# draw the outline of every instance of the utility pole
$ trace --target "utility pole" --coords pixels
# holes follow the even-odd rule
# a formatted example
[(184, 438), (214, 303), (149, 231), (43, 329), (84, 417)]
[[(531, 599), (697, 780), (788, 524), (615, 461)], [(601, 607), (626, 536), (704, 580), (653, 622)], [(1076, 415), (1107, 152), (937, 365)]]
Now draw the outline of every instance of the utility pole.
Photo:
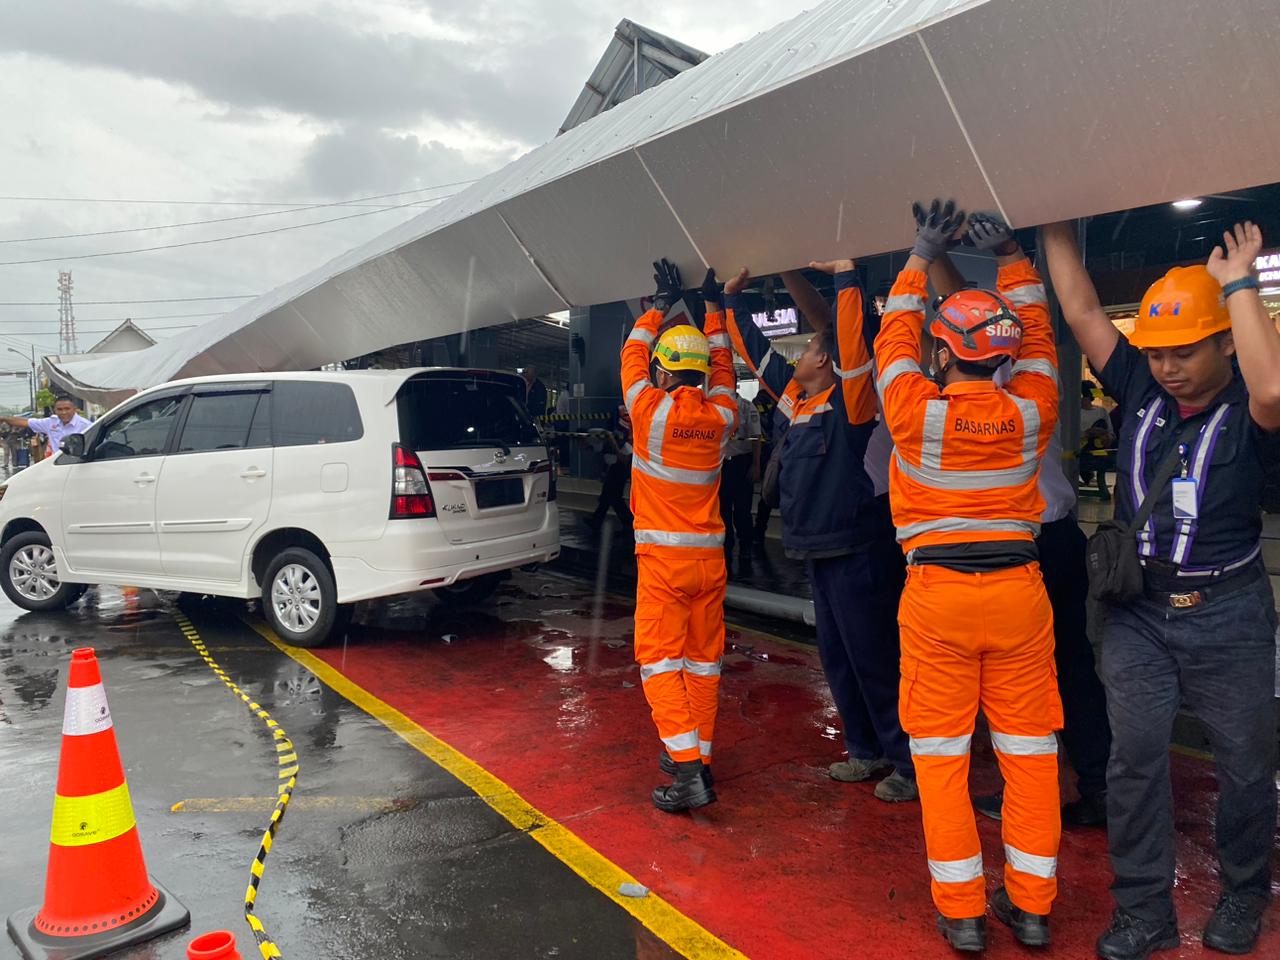
[(78, 348), (72, 300), (72, 275), (70, 271), (60, 271), (58, 280), (59, 302), (59, 317), (60, 337), (59, 354), (78, 354)]

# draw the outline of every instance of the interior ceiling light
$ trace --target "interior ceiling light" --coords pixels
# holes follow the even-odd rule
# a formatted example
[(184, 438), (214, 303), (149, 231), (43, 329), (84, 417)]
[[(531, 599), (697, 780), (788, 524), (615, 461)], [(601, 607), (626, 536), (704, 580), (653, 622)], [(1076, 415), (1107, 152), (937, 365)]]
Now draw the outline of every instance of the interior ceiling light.
[(1197, 198), (1189, 198), (1175, 201), (1171, 204), (1175, 209), (1184, 210), (1193, 209), (1201, 205), (1203, 201)]

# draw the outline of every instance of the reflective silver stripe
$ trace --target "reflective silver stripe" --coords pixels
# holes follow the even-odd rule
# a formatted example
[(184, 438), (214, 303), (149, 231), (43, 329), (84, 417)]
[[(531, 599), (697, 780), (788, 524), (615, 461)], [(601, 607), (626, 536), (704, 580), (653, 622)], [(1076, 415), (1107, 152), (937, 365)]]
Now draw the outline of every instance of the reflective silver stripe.
[(729, 387), (721, 386), (717, 386), (709, 390), (707, 394), (708, 397), (714, 397), (718, 396), (733, 397), (735, 396), (735, 391)]
[(662, 741), (669, 751), (674, 751), (696, 749), (699, 747), (699, 743), (698, 730), (694, 730), (671, 737), (662, 737)]
[(712, 752), (712, 741), (699, 740), (699, 748), (700, 752), (703, 757), (710, 757)]
[(1023, 424), (1023, 439), (1022, 454), (1023, 464), (1035, 462), (1038, 445), (1038, 438), (1041, 425), (1041, 418), (1038, 406), (1034, 400), (1024, 398), (1009, 394), (1009, 398), (1018, 408), (1022, 416)]
[(1055, 365), (1046, 359), (1030, 359), (1028, 360), (1020, 360), (1014, 363), (1011, 371), (1012, 375), (1016, 376), (1022, 373), (1039, 373), (1058, 383), (1058, 375)]
[(722, 547), (724, 542), (724, 533), (710, 533), (706, 534), (655, 530), (636, 529), (633, 534), (636, 544), (647, 544), (684, 547)]
[(629, 412), (640, 395), (648, 385), (645, 380), (637, 380), (626, 390), (625, 399), (626, 406)]
[(730, 337), (725, 333), (718, 333), (712, 335), (708, 338), (710, 347), (713, 349), (719, 348), (724, 349), (731, 349)]
[(1056, 755), (1058, 751), (1058, 742), (1056, 736), (1052, 734), (1044, 736), (1028, 736), (999, 733), (992, 729), (991, 736), (994, 749), (1003, 754), (1013, 756), (1029, 756)]
[(930, 859), (928, 863), (930, 873), (933, 879), (940, 883), (961, 883), (980, 879), (983, 875), (983, 863), (981, 853), (963, 860), (949, 861), (941, 861)]
[(682, 671), (684, 661), (677, 658), (668, 658), (649, 664), (642, 664), (640, 670), (642, 682), (652, 677), (661, 674)]
[(1027, 853), (1006, 843), (1004, 847), (1007, 862), (1015, 871), (1046, 879), (1056, 877), (1057, 858)]
[(719, 467), (713, 470), (703, 471), (668, 467), (664, 465), (653, 463), (638, 453), (633, 453), (633, 468), (652, 477), (670, 482), (697, 485), (711, 485), (717, 483), (720, 473)]
[(1040, 522), (1006, 519), (981, 520), (977, 519), (951, 517), (905, 525), (898, 528), (897, 539), (902, 542), (927, 533), (973, 532), (997, 532), (1026, 533), (1038, 538), (1041, 528)]
[(936, 470), (941, 470), (942, 448), (949, 402), (945, 400), (927, 400), (923, 426), (921, 453), (921, 463), (923, 467)]
[(924, 375), (918, 362), (908, 359), (899, 359), (890, 364), (880, 375), (877, 384), (877, 390), (882, 396), (890, 384), (898, 377), (905, 374), (913, 373)]
[(871, 371), (874, 367), (874, 359), (850, 371), (845, 371), (837, 366), (833, 365), (834, 372), (842, 379), (852, 379), (863, 375)]
[(644, 343), (647, 346), (651, 346), (656, 338), (656, 333), (654, 332), (639, 328), (634, 328), (627, 339)]
[(952, 489), (975, 490), (1018, 486), (1034, 479), (1040, 464), (1036, 461), (1018, 467), (999, 470), (977, 470), (971, 471), (927, 469), (910, 464), (895, 449), (895, 458), (900, 471), (910, 479), (923, 485), (941, 489)]
[(913, 756), (923, 756), (948, 757), (965, 756), (969, 754), (972, 734), (963, 736), (943, 737), (910, 738), (910, 751)]
[(1042, 283), (1034, 283), (1020, 286), (1002, 292), (1003, 296), (1016, 306), (1022, 306), (1036, 304), (1047, 304), (1046, 290)]
[(673, 406), (673, 399), (668, 393), (662, 399), (655, 410), (650, 424), (647, 448), (647, 458), (651, 464), (661, 465), (663, 461), (662, 448), (668, 416)]
[(896, 311), (908, 311), (923, 312), (926, 304), (925, 297), (915, 294), (900, 294), (887, 297), (884, 309), (885, 314)]
[[(731, 431), (734, 426), (734, 421), (738, 412), (736, 408), (731, 409), (719, 404), (714, 404), (715, 408), (725, 423), (726, 427)], [(727, 430), (722, 440), (722, 445), (733, 438)]]
[(806, 423), (813, 419), (816, 415), (831, 411), (833, 408), (830, 403), (825, 403), (815, 407), (801, 415), (793, 418), (792, 423), (795, 425)]
[(683, 661), (684, 672), (699, 676), (719, 676), (721, 673), (721, 661), (707, 662), (695, 661), (685, 658)]

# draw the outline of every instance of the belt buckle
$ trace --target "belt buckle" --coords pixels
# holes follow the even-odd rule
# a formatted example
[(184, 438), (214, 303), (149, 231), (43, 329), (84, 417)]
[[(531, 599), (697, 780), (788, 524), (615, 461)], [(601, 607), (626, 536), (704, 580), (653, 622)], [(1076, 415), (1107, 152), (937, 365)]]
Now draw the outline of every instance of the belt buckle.
[(1171, 607), (1177, 609), (1186, 609), (1194, 607), (1203, 602), (1203, 598), (1199, 590), (1190, 592), (1170, 594), (1168, 599)]

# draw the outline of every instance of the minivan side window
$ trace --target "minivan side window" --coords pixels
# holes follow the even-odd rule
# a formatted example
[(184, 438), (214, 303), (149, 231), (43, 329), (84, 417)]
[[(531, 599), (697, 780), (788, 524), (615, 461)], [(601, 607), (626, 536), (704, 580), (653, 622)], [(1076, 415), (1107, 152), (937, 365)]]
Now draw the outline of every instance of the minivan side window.
[(360, 439), (364, 432), (355, 396), (347, 384), (333, 382), (281, 380), (274, 382), (271, 405), (271, 435), (276, 447), (347, 442)]
[(150, 401), (132, 409), (105, 426), (92, 452), (92, 460), (107, 460), (146, 456), (154, 456), (163, 454), (185, 396), (170, 396)]
[(248, 447), (254, 416), (263, 394), (255, 392), (240, 393), (210, 393), (194, 394), (177, 449), (179, 453), (237, 449)]

